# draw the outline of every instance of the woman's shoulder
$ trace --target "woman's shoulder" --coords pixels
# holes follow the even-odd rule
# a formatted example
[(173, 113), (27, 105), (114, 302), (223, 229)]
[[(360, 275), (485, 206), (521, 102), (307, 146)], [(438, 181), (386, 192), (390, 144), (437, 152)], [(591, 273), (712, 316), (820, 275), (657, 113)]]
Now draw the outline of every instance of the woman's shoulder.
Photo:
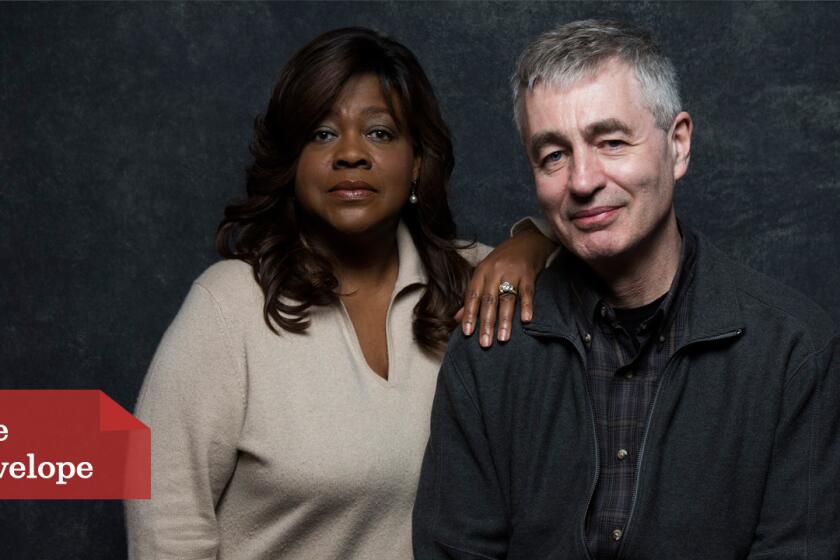
[(225, 259), (211, 265), (194, 281), (194, 285), (208, 293), (222, 308), (234, 310), (238, 307), (244, 307), (256, 304), (261, 307), (263, 297), (262, 292), (254, 276), (253, 267), (244, 261), (236, 259)]
[(254, 283), (253, 267), (244, 261), (237, 259), (225, 259), (216, 262), (209, 266), (195, 281), (206, 287), (236, 284)]
[(459, 255), (470, 263), (470, 265), (475, 266), (483, 260), (494, 248), (477, 241), (459, 240), (455, 240), (455, 244), (458, 249)]

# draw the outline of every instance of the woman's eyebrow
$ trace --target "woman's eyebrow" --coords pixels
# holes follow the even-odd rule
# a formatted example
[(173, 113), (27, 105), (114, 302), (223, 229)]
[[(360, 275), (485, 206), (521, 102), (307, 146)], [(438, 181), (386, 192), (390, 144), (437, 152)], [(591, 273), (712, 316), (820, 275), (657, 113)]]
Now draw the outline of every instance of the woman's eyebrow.
[(370, 106), (363, 109), (362, 113), (366, 116), (372, 116), (382, 114), (386, 114), (391, 116), (391, 111), (387, 107), (381, 106)]

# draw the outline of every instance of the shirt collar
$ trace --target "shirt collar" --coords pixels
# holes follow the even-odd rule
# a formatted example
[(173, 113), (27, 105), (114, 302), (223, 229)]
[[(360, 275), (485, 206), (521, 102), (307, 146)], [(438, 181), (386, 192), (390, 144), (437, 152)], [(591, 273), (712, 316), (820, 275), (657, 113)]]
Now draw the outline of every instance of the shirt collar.
[[(589, 268), (581, 261), (575, 259), (570, 270), (570, 295), (580, 329), (586, 332), (591, 332), (593, 324), (603, 318), (610, 324), (616, 321), (614, 309), (606, 301), (598, 287), (599, 282)], [(677, 271), (666, 295), (656, 312), (647, 322), (653, 325), (658, 325), (657, 330), (660, 330), (670, 323), (674, 315), (678, 303), (682, 299), (693, 277), (696, 257), (696, 236), (691, 232), (682, 233), (681, 227), (682, 240), (681, 255)]]

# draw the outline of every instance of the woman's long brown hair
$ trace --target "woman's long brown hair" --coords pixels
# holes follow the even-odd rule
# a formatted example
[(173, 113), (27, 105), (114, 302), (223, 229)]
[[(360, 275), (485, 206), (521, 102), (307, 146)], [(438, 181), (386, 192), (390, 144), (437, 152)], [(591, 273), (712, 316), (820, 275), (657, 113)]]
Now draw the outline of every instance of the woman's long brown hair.
[(353, 77), (369, 73), (378, 76), (386, 100), (397, 100), (422, 163), (416, 187), (419, 203), (406, 205), (401, 216), (411, 234), (429, 278), (425, 291), (414, 310), (413, 333), (420, 346), (431, 353), (441, 352), (455, 323), (453, 316), (461, 304), (471, 267), (458, 253), (454, 244), (455, 228), (447, 198), (448, 183), (454, 164), (450, 133), (442, 117), (430, 83), (415, 57), (405, 46), (366, 28), (345, 28), (324, 33), (298, 51), (287, 64), (276, 85), (265, 114), (256, 119), (254, 137), (250, 149), (254, 160), (247, 172), (247, 199), (227, 206), (216, 236), (216, 246), (222, 257), (240, 259), (250, 264), (265, 297), (264, 321), (277, 334), (282, 330), (302, 333), (309, 325), (308, 308), (338, 303), (338, 283), (327, 256), (303, 241), (299, 212), (293, 196), (296, 167), (300, 153), (317, 125), (330, 109), (345, 83)]

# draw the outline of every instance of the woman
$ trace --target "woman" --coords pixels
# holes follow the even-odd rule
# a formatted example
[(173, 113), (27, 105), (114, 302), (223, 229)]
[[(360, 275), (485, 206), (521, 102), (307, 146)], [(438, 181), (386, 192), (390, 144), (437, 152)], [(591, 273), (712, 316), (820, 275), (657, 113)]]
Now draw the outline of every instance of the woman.
[[(440, 358), (468, 285), (471, 265), (487, 252), (484, 247), (459, 248), (446, 196), (447, 182), (453, 166), (451, 142), (428, 80), (413, 55), (404, 46), (366, 29), (341, 29), (321, 35), (294, 56), (282, 74), (263, 118), (257, 120), (246, 201), (227, 207), (216, 242), (225, 260), (210, 267), (195, 283), (158, 349), (138, 400), (137, 413), (153, 432), (153, 500), (127, 504), (130, 558), (253, 559), (286, 558), (411, 558), (410, 518)], [(523, 254), (511, 267), (529, 284), (553, 247), (532, 237), (509, 240), (508, 254)]]

